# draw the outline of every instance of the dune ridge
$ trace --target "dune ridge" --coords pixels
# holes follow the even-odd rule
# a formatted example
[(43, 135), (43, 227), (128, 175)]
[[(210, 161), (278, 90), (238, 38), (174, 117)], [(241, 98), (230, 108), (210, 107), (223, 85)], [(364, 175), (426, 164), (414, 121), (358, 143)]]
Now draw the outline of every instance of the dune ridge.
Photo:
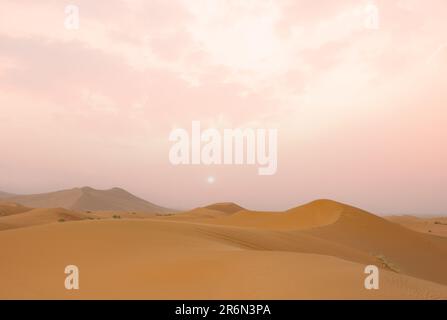
[(241, 226), (282, 230), (287, 229), (304, 229), (331, 224), (338, 220), (342, 211), (348, 207), (334, 201), (326, 200), (318, 200), (307, 204), (296, 207), (283, 212), (264, 212), (245, 210), (239, 211), (217, 222), (230, 225), (235, 224)]
[(223, 202), (221, 203), (217, 203), (206, 206), (204, 208), (212, 210), (220, 211), (225, 213), (232, 214), (245, 209), (237, 204), (230, 202)]

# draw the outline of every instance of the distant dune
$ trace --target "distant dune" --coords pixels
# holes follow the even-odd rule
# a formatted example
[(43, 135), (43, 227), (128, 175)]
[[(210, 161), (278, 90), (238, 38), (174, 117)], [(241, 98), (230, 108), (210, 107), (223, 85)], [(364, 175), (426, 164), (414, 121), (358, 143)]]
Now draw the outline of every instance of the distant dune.
[(226, 213), (231, 213), (229, 214), (235, 213), (242, 210), (246, 210), (244, 208), (234, 203), (230, 202), (226, 202), (222, 203), (217, 203), (210, 205), (209, 205), (204, 208), (209, 209), (219, 211)]
[[(21, 206), (13, 213), (12, 204), (4, 204), (3, 210), (11, 213), (0, 218), (0, 228), (8, 229), (0, 232), (0, 298), (46, 298), (161, 299), (409, 299), (447, 299), (447, 238), (417, 232), (357, 208), (330, 200), (319, 200), (281, 212), (256, 212), (245, 209), (233, 203), (221, 203), (174, 214), (147, 215), (136, 212), (114, 213), (107, 211), (77, 212), (65, 209), (29, 209)], [(63, 270), (68, 263), (80, 266), (80, 291), (66, 291), (63, 285)], [(372, 264), (380, 267), (380, 290), (368, 290), (364, 288), (364, 267)]]
[(232, 215), (218, 221), (217, 223), (250, 227), (273, 229), (289, 229), (296, 230), (322, 226), (333, 223), (339, 219), (341, 214), (348, 206), (333, 201), (325, 200), (320, 200), (305, 205), (294, 208), (284, 212), (259, 212), (247, 210), (241, 210)]
[(9, 197), (7, 199), (8, 201), (35, 208), (64, 208), (69, 210), (82, 211), (110, 210), (119, 211), (161, 212), (172, 212), (173, 210), (159, 206), (137, 197), (126, 191), (119, 188), (115, 188), (107, 190), (98, 190), (88, 187), (76, 188), (48, 193), (29, 195), (24, 195)]
[(9, 193), (1, 191), (0, 192), (0, 199), (4, 199), (9, 198), (16, 195)]
[(235, 213), (245, 209), (238, 205), (234, 203), (228, 202), (223, 203), (217, 203), (209, 205), (204, 207), (200, 207), (187, 211), (181, 212), (169, 218), (177, 220), (179, 219), (184, 220), (188, 220), (207, 221), (208, 219), (212, 219), (219, 218), (232, 215)]

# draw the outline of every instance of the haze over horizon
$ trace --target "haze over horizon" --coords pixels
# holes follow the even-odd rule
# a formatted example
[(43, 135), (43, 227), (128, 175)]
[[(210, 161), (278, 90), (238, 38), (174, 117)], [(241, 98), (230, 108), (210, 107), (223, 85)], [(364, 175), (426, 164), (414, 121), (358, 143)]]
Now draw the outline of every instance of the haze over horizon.
[[(245, 206), (243, 204), (232, 201), (229, 199), (221, 201), (199, 203), (191, 207), (169, 207), (169, 204), (151, 203), (151, 205), (161, 205), (168, 213), (171, 210), (190, 210), (203, 207), (210, 208), (216, 205), (226, 204), (235, 206), (244, 209), (262, 211), (284, 211), (312, 203), (316, 201), (326, 201), (324, 200), (334, 201), (346, 205), (350, 205), (355, 207), (355, 204), (346, 202), (342, 202), (335, 199), (327, 199), (320, 198), (316, 199), (313, 199), (306, 202), (298, 203), (292, 206), (278, 209), (264, 208), (253, 208)], [(9, 201), (16, 202), (15, 197), (35, 195), (44, 195), (62, 191), (80, 190), (83, 191), (106, 192), (118, 189), (126, 192), (133, 196), (136, 196), (143, 200), (152, 202), (150, 198), (146, 198), (142, 196), (137, 195), (130, 191), (121, 187), (115, 186), (108, 188), (94, 188), (90, 186), (84, 186), (80, 187), (66, 188), (55, 190), (50, 190), (42, 192), (21, 193), (14, 193), (6, 192), (0, 188), (0, 201), (4, 201), (9, 202)], [(439, 216), (437, 217), (447, 216), (447, 214), (439, 214), (435, 215), (424, 213), (418, 213), (414, 212), (412, 213), (390, 212), (386, 213), (370, 212), (372, 213), (384, 216), (388, 216), (411, 215), (419, 217), (432, 217)], [(45, 205), (38, 206), (44, 208), (53, 207), (58, 207), (58, 205), (53, 205), (53, 206), (45, 204)], [(360, 209), (367, 210), (366, 208), (357, 207)], [(71, 207), (62, 206), (62, 207), (72, 209)], [(61, 202), (65, 200), (60, 197)], [(27, 206), (34, 207), (32, 204)], [(18, 203), (23, 204), (20, 200)], [(7, 195), (6, 198), (2, 196)], [(110, 198), (111, 201), (114, 198)]]
[[(364, 27), (364, 7), (371, 1), (348, 0), (328, 3), (322, 0), (237, 1), (205, 0), (142, 1), (110, 0), (106, 2), (75, 1), (80, 10), (80, 30), (64, 29), (65, 2), (46, 0), (38, 2), (3, 0), (0, 15), (0, 191), (22, 194), (41, 193), (86, 186), (101, 189), (119, 187), (158, 205), (182, 209), (228, 200), (256, 210), (283, 210), (317, 199), (332, 199), (379, 214), (447, 215), (447, 107), (447, 37), (446, 0), (374, 0), (379, 10), (380, 24), (376, 31)], [(193, 120), (201, 121), (204, 128), (278, 128), (278, 169), (274, 176), (258, 176), (256, 166), (172, 166), (168, 159), (170, 130), (180, 127), (190, 131)]]

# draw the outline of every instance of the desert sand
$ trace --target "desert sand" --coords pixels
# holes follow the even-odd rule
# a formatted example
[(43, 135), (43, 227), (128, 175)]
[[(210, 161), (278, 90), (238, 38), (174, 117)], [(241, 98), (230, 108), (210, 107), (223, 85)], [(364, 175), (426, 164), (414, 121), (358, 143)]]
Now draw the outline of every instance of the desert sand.
[[(0, 299), (77, 299), (81, 298), (126, 299), (447, 299), (447, 238), (412, 230), (402, 225), (350, 206), (329, 200), (319, 200), (282, 212), (254, 212), (231, 203), (219, 203), (185, 212), (167, 214), (119, 211), (80, 211), (64, 209), (34, 209), (8, 203), (0, 204), (0, 237)], [(380, 290), (368, 290), (364, 289), (364, 267), (371, 264), (380, 266)], [(64, 288), (64, 267), (71, 264), (78, 265), (80, 272), (80, 289), (69, 291)]]
[(406, 215), (401, 216), (392, 216), (386, 217), (388, 220), (396, 223), (415, 231), (426, 233), (443, 237), (447, 237), (447, 217), (441, 217), (425, 218)]

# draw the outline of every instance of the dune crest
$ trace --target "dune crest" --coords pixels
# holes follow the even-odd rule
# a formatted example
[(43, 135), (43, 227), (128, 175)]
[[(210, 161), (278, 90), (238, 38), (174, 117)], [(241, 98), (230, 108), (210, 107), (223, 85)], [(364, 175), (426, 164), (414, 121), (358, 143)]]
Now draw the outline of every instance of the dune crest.
[(179, 220), (187, 220), (199, 222), (201, 221), (206, 222), (206, 221), (232, 215), (242, 210), (246, 210), (244, 208), (234, 203), (230, 202), (223, 202), (221, 203), (215, 203), (207, 206), (201, 207), (196, 208), (191, 210), (177, 213), (169, 217), (169, 219)]
[(217, 203), (210, 205), (204, 207), (204, 208), (213, 210), (220, 211), (226, 213), (232, 214), (242, 210), (246, 210), (244, 208), (234, 203), (230, 202), (224, 202), (220, 203)]
[(253, 211), (244, 209), (215, 221), (217, 223), (225, 225), (234, 225), (257, 228), (267, 229), (290, 230), (299, 230), (318, 227), (334, 223), (340, 218), (341, 213), (351, 207), (329, 200), (318, 200), (307, 204), (296, 207), (283, 212), (269, 212)]

